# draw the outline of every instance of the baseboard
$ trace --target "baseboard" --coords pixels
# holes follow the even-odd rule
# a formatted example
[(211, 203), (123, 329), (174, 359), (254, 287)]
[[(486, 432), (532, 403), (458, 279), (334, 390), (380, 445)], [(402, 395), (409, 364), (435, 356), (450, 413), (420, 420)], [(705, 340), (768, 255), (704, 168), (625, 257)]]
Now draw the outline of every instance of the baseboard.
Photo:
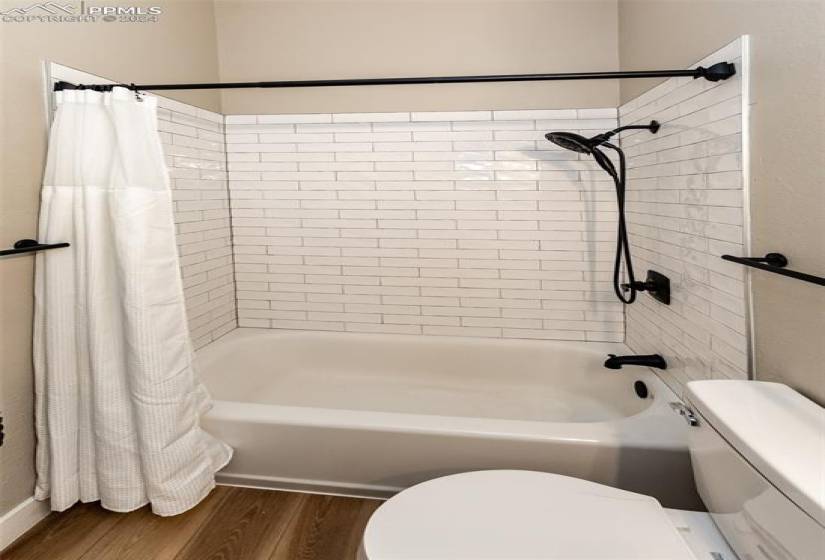
[(386, 499), (400, 492), (403, 488), (386, 486), (354, 484), (302, 479), (267, 477), (217, 473), (216, 480), (219, 485), (264, 489), (316, 494), (373, 499)]
[(0, 552), (6, 548), (50, 513), (49, 501), (38, 501), (31, 497), (19, 504), (0, 518)]

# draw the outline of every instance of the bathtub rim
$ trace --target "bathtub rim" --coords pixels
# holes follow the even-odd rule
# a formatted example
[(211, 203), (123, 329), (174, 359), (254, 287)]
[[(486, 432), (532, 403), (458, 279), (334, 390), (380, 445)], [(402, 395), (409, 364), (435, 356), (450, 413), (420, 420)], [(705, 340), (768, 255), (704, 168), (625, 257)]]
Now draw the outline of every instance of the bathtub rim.
[[(668, 403), (681, 401), (671, 389), (651, 372), (634, 376), (653, 386), (651, 404), (639, 413), (614, 420), (587, 422), (547, 422), (478, 417), (446, 416), (441, 415), (294, 406), (220, 400), (213, 400), (213, 406), (206, 414), (211, 421), (249, 422), (346, 430), (364, 430), (381, 432), (485, 438), (540, 442), (555, 441), (585, 445), (632, 445), (651, 448), (680, 450), (686, 448), (687, 436), (682, 418), (675, 414)], [(648, 430), (653, 422), (656, 430)]]

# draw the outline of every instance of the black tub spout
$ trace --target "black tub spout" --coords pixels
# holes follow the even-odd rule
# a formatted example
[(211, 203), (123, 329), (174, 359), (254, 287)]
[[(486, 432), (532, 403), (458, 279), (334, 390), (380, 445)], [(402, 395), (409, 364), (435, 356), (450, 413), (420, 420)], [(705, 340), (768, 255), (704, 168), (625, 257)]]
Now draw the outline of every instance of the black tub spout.
[(664, 358), (660, 354), (618, 356), (613, 354), (609, 354), (609, 358), (604, 363), (604, 367), (611, 369), (620, 369), (625, 365), (635, 365), (651, 367), (661, 369), (667, 369), (667, 364)]

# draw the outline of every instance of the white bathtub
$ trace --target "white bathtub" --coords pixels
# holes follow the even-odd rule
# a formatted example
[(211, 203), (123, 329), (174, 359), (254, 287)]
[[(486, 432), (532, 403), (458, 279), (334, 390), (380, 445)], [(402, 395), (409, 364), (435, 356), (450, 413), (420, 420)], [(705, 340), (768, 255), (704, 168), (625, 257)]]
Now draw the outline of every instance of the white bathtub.
[[(567, 474), (655, 496), (667, 507), (702, 508), (694, 489), (687, 446), (686, 423), (668, 407), (677, 397), (649, 370), (635, 366), (613, 371), (601, 367), (607, 353), (629, 353), (622, 344), (507, 340), (288, 331), (244, 328), (232, 332), (198, 352), (201, 374), (217, 403), (205, 418), (205, 428), (235, 447), (235, 457), (219, 476), (222, 483), (365, 496), (387, 496), (416, 483), (443, 475), (478, 469), (527, 469)], [(652, 396), (641, 400), (632, 386), (639, 379), (646, 384)]]

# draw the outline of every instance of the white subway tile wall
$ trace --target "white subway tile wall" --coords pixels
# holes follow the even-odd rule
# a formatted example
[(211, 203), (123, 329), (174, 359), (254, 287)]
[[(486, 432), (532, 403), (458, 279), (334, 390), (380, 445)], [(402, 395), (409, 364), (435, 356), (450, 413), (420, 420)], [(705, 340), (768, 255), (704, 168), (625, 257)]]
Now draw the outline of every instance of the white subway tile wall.
[(748, 330), (744, 266), (720, 260), (722, 254), (744, 255), (746, 250), (744, 222), (743, 125), (743, 44), (741, 38), (705, 59), (700, 65), (726, 60), (735, 62), (739, 74), (726, 81), (716, 83), (686, 78), (673, 78), (619, 108), (621, 125), (645, 123), (654, 118), (664, 124), (656, 135), (645, 132), (623, 134), (622, 144), (628, 154), (628, 219), (636, 273), (642, 277), (647, 269), (654, 269), (671, 277), (672, 303), (666, 307), (645, 294), (627, 309), (627, 344), (638, 353), (663, 353), (670, 367), (660, 375), (679, 393), (688, 380), (715, 378), (746, 378), (748, 370)]
[(558, 149), (543, 138), (545, 131), (570, 130), (591, 134), (617, 126), (617, 111), (611, 109), (227, 116), (225, 121), (239, 321), (239, 326), (415, 334), (618, 341), (624, 338), (623, 309), (613, 296), (610, 279), (617, 213), (612, 184), (591, 159)]
[(195, 348), (204, 346), (237, 326), (229, 208), (229, 196), (227, 185), (223, 116), (168, 99), (159, 97), (158, 125), (170, 175), (174, 202), (178, 244), (186, 305), (191, 337)]

